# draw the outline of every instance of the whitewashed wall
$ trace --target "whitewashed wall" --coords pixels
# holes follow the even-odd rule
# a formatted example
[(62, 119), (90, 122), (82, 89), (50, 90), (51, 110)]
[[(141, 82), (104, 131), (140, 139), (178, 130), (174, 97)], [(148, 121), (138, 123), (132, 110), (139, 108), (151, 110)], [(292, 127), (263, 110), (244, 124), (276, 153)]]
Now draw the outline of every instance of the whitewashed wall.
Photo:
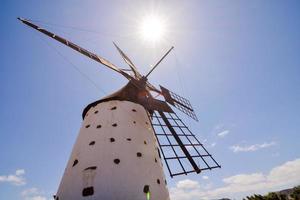
[[(111, 100), (113, 101), (103, 102), (92, 108), (88, 112), (84, 120), (78, 137), (73, 149), (62, 179), (57, 194), (57, 199), (62, 200), (92, 199), (96, 200), (142, 200), (146, 199), (146, 195), (143, 190), (145, 185), (149, 185), (152, 200), (169, 200), (169, 194), (166, 186), (165, 177), (163, 172), (162, 163), (158, 153), (158, 146), (147, 112), (141, 105), (127, 101)], [(92, 189), (94, 194), (83, 197), (83, 193), (90, 194)], [(75, 159), (79, 162), (74, 165)], [(119, 164), (115, 163), (118, 158)]]

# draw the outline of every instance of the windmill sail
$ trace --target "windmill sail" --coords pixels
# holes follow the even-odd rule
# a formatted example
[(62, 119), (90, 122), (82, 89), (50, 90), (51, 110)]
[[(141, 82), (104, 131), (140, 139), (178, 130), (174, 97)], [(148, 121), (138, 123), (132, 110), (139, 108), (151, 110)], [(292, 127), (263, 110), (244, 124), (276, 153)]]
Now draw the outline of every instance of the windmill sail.
[(152, 116), (152, 125), (157, 139), (160, 147), (161, 153), (165, 161), (168, 170), (171, 177), (191, 173), (199, 173), (204, 170), (209, 170), (221, 167), (209, 153), (196, 137), (175, 113), (166, 113), (159, 111), (155, 111)]
[(101, 57), (96, 54), (89, 51), (81, 47), (70, 41), (66, 40), (66, 39), (51, 32), (32, 23), (28, 20), (22, 18), (18, 18), (21, 22), (38, 31), (52, 38), (65, 45), (82, 54), (94, 60), (99, 63), (100, 63), (117, 72), (121, 74), (129, 80), (133, 79), (132, 78), (131, 76), (107, 60)]
[(133, 63), (123, 51), (118, 47), (116, 43), (113, 42), (114, 45), (117, 49), (120, 54), (124, 60), (129, 66), (133, 72), (136, 78), (140, 79), (142, 76), (138, 71), (134, 64)]
[(198, 119), (189, 101), (189, 100), (178, 95), (161, 86), (160, 86), (162, 93), (162, 94), (167, 102), (174, 106), (181, 111), (193, 119), (197, 121), (198, 121)]

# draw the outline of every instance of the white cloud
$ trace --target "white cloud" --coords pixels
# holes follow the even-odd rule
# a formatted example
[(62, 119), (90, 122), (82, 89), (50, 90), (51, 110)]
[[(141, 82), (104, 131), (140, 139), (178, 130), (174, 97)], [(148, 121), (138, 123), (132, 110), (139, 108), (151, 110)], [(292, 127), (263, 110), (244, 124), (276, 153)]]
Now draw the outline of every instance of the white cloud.
[(200, 195), (202, 196), (202, 189), (200, 186), (199, 182), (188, 179), (180, 181), (179, 181), (174, 188), (170, 188), (170, 199), (175, 200), (190, 200), (199, 199)]
[(215, 147), (216, 146), (216, 142), (212, 142), (214, 143), (211, 143), (210, 147)]
[(225, 124), (221, 123), (219, 124), (217, 124), (213, 129), (214, 132), (217, 132), (223, 130), (221, 129), (225, 129), (226, 125), (225, 127)]
[(16, 171), (16, 175), (19, 176), (23, 175), (24, 173), (25, 175), (25, 170), (23, 169), (17, 169)]
[[(178, 182), (176, 186), (170, 189), (171, 199), (176, 200), (183, 200), (206, 199), (210, 199), (226, 197), (236, 198), (240, 198), (244, 197), (249, 194), (258, 193), (262, 194), (270, 191), (274, 191), (294, 186), (300, 184), (300, 159), (295, 159), (297, 160), (289, 161), (279, 166), (275, 167), (265, 174), (260, 172), (247, 174), (240, 174), (225, 178), (223, 180), (224, 185), (220, 187), (208, 190), (201, 186), (199, 182), (190, 180), (189, 179)], [(193, 187), (187, 187), (190, 189), (188, 190), (184, 187), (177, 187), (184, 183), (192, 183)]]
[(25, 170), (23, 169), (19, 169), (17, 170), (16, 170), (15, 174), (5, 175), (1, 175), (0, 178), (0, 184), (1, 182), (6, 183), (4, 182), (19, 186), (20, 185), (25, 185), (26, 183), (25, 177), (21, 176), (25, 174)]
[(246, 146), (234, 145), (230, 147), (231, 150), (236, 153), (241, 152), (251, 152), (266, 148), (273, 146), (277, 144), (277, 143), (273, 141), (268, 143), (266, 142), (265, 142), (261, 144), (255, 144)]
[(222, 138), (229, 134), (230, 131), (229, 130), (225, 130), (223, 131), (218, 133), (217, 136), (221, 137)]
[(210, 178), (207, 176), (202, 176), (202, 179), (207, 180)]
[(227, 184), (240, 184), (245, 185), (254, 184), (263, 181), (265, 177), (264, 176), (262, 173), (255, 173), (251, 174), (241, 174), (233, 176), (226, 178), (223, 179), (223, 182)]
[(47, 200), (47, 198), (43, 196), (37, 195), (39, 196), (36, 196), (26, 197), (25, 200)]
[(37, 188), (33, 187), (33, 188), (26, 189), (22, 191), (21, 195), (24, 197), (26, 196), (35, 195), (39, 194), (39, 192)]
[(30, 188), (22, 191), (21, 196), (22, 196), (24, 200), (47, 200), (47, 199), (44, 195), (43, 197), (43, 192), (41, 192), (38, 188), (32, 187), (34, 188)]
[(178, 188), (184, 190), (190, 190), (197, 189), (199, 187), (199, 183), (197, 181), (189, 180), (191, 179), (188, 179), (180, 181), (176, 184), (177, 189)]

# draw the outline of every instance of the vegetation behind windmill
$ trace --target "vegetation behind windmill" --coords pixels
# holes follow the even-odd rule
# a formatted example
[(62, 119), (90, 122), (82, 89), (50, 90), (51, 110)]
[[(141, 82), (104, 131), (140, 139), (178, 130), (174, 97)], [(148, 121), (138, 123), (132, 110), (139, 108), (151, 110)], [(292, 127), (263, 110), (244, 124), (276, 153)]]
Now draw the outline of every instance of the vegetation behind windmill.
[[(300, 185), (299, 185), (292, 188), (287, 189), (275, 192), (269, 192), (268, 194), (264, 195), (254, 194), (250, 196), (246, 196), (243, 200), (300, 200)], [(221, 200), (231, 200), (227, 198), (222, 198), (224, 199), (218, 199)]]

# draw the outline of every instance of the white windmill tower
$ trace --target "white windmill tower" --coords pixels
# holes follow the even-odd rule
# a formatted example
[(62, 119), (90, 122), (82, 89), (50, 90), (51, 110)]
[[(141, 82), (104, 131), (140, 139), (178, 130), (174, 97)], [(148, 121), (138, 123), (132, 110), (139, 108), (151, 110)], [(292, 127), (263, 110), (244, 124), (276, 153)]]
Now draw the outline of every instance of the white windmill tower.
[[(133, 76), (103, 58), (65, 39), (42, 28), (25, 19), (17, 18), (27, 25), (66, 45), (71, 48), (119, 73), (129, 80), (128, 84), (115, 93), (88, 105), (84, 110), (82, 115), (83, 119), (82, 126), (68, 162), (56, 195), (54, 196), (55, 200), (75, 200), (79, 199), (100, 200), (141, 200), (145, 199), (162, 200), (169, 200), (169, 195), (163, 170), (161, 158), (165, 160), (166, 166), (171, 177), (195, 172), (199, 173), (203, 170), (221, 167), (207, 151), (200, 142), (170, 107), (168, 103), (174, 106), (192, 118), (198, 121), (190, 102), (161, 86), (158, 90), (146, 80), (149, 75), (173, 48), (168, 51), (150, 71), (147, 75), (143, 76), (138, 72), (135, 66), (116, 44), (114, 44), (125, 61), (131, 69)], [(149, 91), (155, 92), (164, 97), (165, 101), (155, 99)]]

